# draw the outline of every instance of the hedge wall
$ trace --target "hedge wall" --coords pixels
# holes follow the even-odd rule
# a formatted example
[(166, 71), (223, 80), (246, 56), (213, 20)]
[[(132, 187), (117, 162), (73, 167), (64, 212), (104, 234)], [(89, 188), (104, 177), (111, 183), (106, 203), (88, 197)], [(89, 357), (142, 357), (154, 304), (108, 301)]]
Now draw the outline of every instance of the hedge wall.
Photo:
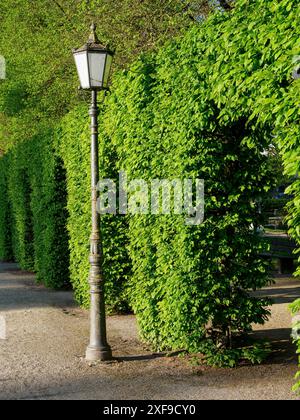
[[(1, 193), (1, 228), (6, 227), (6, 237), (3, 233), (0, 237), (6, 240), (1, 247), (1, 259), (14, 258), (23, 269), (36, 272), (38, 281), (42, 282), (47, 286), (57, 288), (66, 287), (69, 283), (69, 261), (68, 236), (65, 228), (67, 216), (66, 205), (65, 176), (61, 162), (53, 147), (53, 131), (45, 128), (39, 135), (25, 142), (20, 143), (6, 154), (4, 158), (0, 159), (1, 165), (1, 179), (6, 178), (6, 184), (0, 183)], [(10, 218), (10, 223), (5, 225), (4, 221)], [(11, 240), (13, 252), (11, 252), (10, 240)]]
[(7, 170), (8, 164), (8, 156), (0, 158), (0, 260), (5, 261), (9, 261), (13, 260), (12, 239), (12, 234), (11, 229), (12, 225), (11, 220), (11, 208), (10, 203), (8, 197), (8, 184), (7, 180), (8, 176)]
[(265, 267), (257, 256), (263, 245), (248, 229), (259, 221), (252, 202), (261, 199), (272, 183), (263, 156), (270, 143), (278, 142), (284, 162), (285, 172), (293, 180), (288, 192), (295, 197), (289, 205), (289, 231), (300, 245), (299, 216), (300, 212), (299, 151), (299, 96), (300, 81), (291, 77), (300, 61), (299, 23), (300, 7), (298, 1), (282, 0), (278, 2), (259, 0), (238, 0), (232, 14), (215, 14), (203, 24), (192, 29), (181, 39), (170, 43), (157, 54), (141, 58), (131, 69), (115, 79), (105, 118), (107, 131), (118, 153), (120, 166), (133, 178), (178, 177), (203, 177), (206, 181), (206, 216), (204, 224), (197, 229), (188, 228), (177, 218), (134, 217), (130, 222), (130, 253), (133, 263), (133, 275), (131, 281), (131, 299), (139, 320), (142, 336), (157, 348), (163, 347), (200, 349), (209, 324), (213, 344), (220, 348), (218, 341), (232, 330), (247, 330), (251, 321), (262, 322), (265, 318), (264, 303), (250, 298), (246, 291), (253, 290), (266, 284)]
[[(89, 238), (91, 230), (90, 191), (90, 138), (89, 119), (87, 113), (88, 109), (87, 105), (82, 105), (65, 117), (57, 136), (57, 147), (66, 171), (68, 199), (67, 207), (69, 215), (67, 226), (69, 237), (70, 261), (70, 276), (77, 300), (84, 308), (89, 306), (89, 286), (87, 281), (89, 269)], [(123, 311), (128, 309), (125, 285), (129, 276), (131, 266), (128, 255), (126, 246), (128, 242), (127, 217), (106, 215), (102, 219), (102, 232), (104, 256), (104, 274), (106, 281), (106, 302), (110, 311)], [(102, 134), (100, 145), (100, 177), (115, 179), (117, 175), (115, 165), (116, 158), (114, 148), (107, 145), (106, 137)], [(99, 132), (103, 133), (102, 121), (100, 117)]]
[(27, 166), (28, 160), (25, 145), (24, 143), (19, 145), (11, 151), (7, 172), (8, 186), (8, 196), (12, 212), (12, 241), (14, 257), (19, 263), (23, 270), (34, 271), (34, 248), (33, 225), (33, 217), (31, 203), (31, 196), (32, 190)]
[(27, 159), (27, 168), (29, 176), (31, 188), (31, 201), (34, 247), (35, 269), (39, 281), (44, 283), (47, 287), (60, 288), (69, 286), (69, 258), (68, 235), (66, 229), (66, 224), (68, 213), (66, 208), (67, 200), (65, 171), (59, 156), (55, 151), (53, 144), (53, 130), (46, 130), (40, 135), (35, 137), (26, 145)]
[[(36, 272), (38, 281), (50, 287), (56, 288), (67, 287), (72, 284), (77, 301), (86, 308), (89, 304), (89, 287), (87, 282), (89, 269), (89, 238), (91, 225), (90, 204), (90, 159), (89, 152), (90, 138), (89, 122), (86, 105), (82, 105), (68, 115), (55, 130), (44, 127), (38, 135), (26, 141), (20, 143), (0, 159), (0, 191), (1, 195), (0, 210), (0, 259), (5, 260), (14, 258), (23, 269)], [(108, 215), (103, 218), (102, 228), (104, 241), (104, 273), (107, 280), (106, 284), (107, 304), (111, 311), (121, 311), (128, 310), (125, 284), (130, 271), (130, 264), (126, 248), (128, 240), (126, 217), (116, 218)], [(114, 148), (105, 149), (107, 144), (102, 140), (100, 154), (106, 157), (101, 160), (102, 176), (111, 178), (116, 177)]]
[(222, 121), (220, 110), (214, 100), (204, 101), (208, 90), (206, 83), (207, 73), (199, 73), (199, 59), (194, 58), (200, 47), (191, 32), (182, 44), (172, 43), (155, 58), (144, 57), (127, 73), (115, 80), (104, 120), (113, 145), (117, 148), (120, 168), (126, 171), (129, 178), (146, 179), (204, 178), (206, 184), (205, 221), (201, 226), (186, 226), (183, 216), (135, 216), (130, 219), (130, 253), (133, 263), (133, 273), (130, 283), (130, 298), (138, 319), (143, 339), (158, 349), (166, 348), (211, 351), (211, 361), (218, 363), (215, 353), (216, 346), (224, 350), (222, 362), (247, 355), (232, 342), (237, 332), (249, 330), (252, 322), (263, 323), (267, 316), (266, 301), (251, 297), (248, 291), (267, 285), (266, 263), (257, 255), (265, 248), (261, 238), (253, 232), (250, 226), (260, 222), (255, 200), (263, 197), (271, 184), (271, 177), (268, 172), (267, 157), (262, 153), (271, 141), (264, 126), (247, 127), (245, 116), (231, 116)]

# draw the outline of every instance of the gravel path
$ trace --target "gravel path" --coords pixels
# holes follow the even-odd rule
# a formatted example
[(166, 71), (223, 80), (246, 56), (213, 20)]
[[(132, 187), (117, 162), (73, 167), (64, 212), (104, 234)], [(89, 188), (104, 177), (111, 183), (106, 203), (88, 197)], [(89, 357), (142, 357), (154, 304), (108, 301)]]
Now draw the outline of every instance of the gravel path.
[(266, 292), (276, 298), (276, 303), (273, 307), (271, 320), (261, 329), (257, 331), (257, 335), (269, 338), (272, 342), (276, 351), (266, 364), (259, 366), (245, 366), (235, 369), (216, 369), (204, 367), (193, 367), (187, 360), (173, 356), (153, 354), (142, 345), (138, 339), (134, 316), (113, 316), (108, 319), (109, 340), (117, 359), (114, 363), (89, 366), (83, 359), (88, 337), (88, 314), (74, 304), (71, 292), (57, 292), (35, 285), (33, 275), (19, 271), (15, 264), (0, 264), (0, 315), (5, 317), (7, 326), (7, 340), (0, 340), (0, 399), (236, 399), (296, 399), (295, 395), (290, 391), (297, 366), (294, 347), (289, 340), (291, 320), (287, 307), (290, 302), (300, 295), (300, 282), (281, 280)]

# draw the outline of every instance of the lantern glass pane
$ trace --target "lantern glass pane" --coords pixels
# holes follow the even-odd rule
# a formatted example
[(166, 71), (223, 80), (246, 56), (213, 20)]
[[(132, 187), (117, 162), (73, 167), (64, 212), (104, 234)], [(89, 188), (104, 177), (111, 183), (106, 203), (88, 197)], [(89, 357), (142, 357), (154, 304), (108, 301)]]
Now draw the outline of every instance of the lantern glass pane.
[(89, 89), (90, 87), (89, 71), (88, 66), (87, 52), (85, 51), (83, 52), (74, 53), (74, 57), (80, 82), (80, 84), (82, 89)]
[(106, 64), (105, 68), (104, 79), (104, 87), (108, 87), (108, 83), (109, 77), (110, 72), (112, 63), (112, 55), (108, 54), (107, 54)]
[(105, 65), (106, 53), (105, 53), (98, 51), (93, 52), (89, 51), (88, 54), (89, 69), (90, 79), (90, 87), (93, 88), (99, 88), (103, 87), (104, 71)]

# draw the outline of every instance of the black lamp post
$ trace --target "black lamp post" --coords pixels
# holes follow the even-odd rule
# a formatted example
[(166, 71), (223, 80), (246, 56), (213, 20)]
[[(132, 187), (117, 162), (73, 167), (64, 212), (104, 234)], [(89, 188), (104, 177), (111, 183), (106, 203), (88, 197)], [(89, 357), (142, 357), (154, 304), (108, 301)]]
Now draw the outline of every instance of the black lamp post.
[(96, 33), (96, 24), (91, 25), (91, 34), (87, 43), (82, 47), (73, 51), (75, 61), (80, 81), (81, 89), (90, 90), (92, 95), (91, 107), (89, 113), (91, 117), (91, 179), (92, 201), (92, 232), (90, 240), (90, 269), (89, 280), (91, 297), (90, 308), (90, 343), (86, 351), (86, 359), (89, 361), (104, 361), (113, 359), (111, 349), (107, 341), (106, 332), (105, 298), (104, 289), (104, 282), (102, 266), (103, 261), (101, 233), (100, 230), (100, 216), (97, 211), (97, 185), (99, 181), (98, 136), (98, 119), (99, 109), (97, 103), (97, 92), (108, 88), (108, 81), (113, 55), (111, 51), (99, 43)]

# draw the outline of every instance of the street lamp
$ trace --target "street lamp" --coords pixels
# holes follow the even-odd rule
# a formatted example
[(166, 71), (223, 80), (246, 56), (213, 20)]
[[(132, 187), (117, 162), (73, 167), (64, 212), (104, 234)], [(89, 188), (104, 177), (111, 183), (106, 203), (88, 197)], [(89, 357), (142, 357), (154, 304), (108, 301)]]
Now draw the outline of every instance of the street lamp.
[(91, 300), (90, 303), (90, 343), (86, 351), (86, 359), (89, 361), (104, 361), (113, 359), (111, 349), (107, 341), (106, 332), (105, 297), (104, 292), (103, 261), (102, 244), (100, 228), (100, 216), (97, 211), (97, 185), (99, 181), (98, 132), (98, 119), (99, 109), (97, 103), (97, 92), (108, 89), (108, 81), (112, 60), (113, 54), (110, 50), (99, 43), (96, 33), (96, 25), (92, 23), (90, 37), (87, 43), (82, 47), (73, 51), (76, 66), (80, 81), (81, 89), (90, 90), (92, 95), (91, 107), (89, 114), (91, 117), (91, 168), (92, 212), (92, 232), (90, 240), (90, 270), (89, 279)]

